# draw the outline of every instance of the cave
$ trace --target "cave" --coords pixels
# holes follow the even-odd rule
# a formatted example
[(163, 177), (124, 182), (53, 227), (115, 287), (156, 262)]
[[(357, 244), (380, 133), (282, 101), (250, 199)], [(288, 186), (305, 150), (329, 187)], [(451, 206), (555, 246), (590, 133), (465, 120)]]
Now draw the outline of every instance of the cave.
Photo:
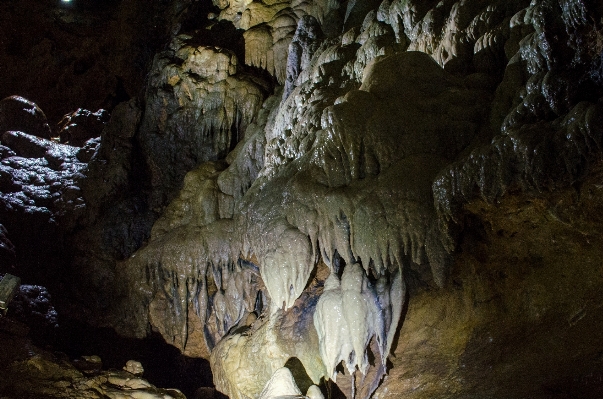
[(594, 0), (5, 0), (0, 5), (0, 398), (199, 399), (346, 398), (475, 399), (603, 399), (603, 3)]

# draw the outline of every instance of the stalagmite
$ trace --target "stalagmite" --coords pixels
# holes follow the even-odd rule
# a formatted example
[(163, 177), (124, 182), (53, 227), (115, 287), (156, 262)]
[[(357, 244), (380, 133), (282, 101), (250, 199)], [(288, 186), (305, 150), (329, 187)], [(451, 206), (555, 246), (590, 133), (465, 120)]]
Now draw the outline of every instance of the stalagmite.
[(282, 367), (274, 372), (274, 373), (260, 394), (258, 399), (268, 399), (293, 396), (301, 396), (302, 394), (297, 386), (289, 369), (285, 367)]

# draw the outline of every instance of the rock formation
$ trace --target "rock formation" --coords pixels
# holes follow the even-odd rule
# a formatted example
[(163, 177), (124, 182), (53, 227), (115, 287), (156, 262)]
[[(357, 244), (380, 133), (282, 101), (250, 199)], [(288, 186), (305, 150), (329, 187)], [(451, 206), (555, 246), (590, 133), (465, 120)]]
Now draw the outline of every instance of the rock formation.
[(135, 399), (139, 398), (154, 399), (185, 399), (184, 395), (176, 389), (163, 389), (157, 388), (139, 376), (127, 371), (115, 370), (102, 370), (89, 367), (100, 362), (100, 358), (96, 356), (87, 356), (78, 362), (71, 362), (67, 359), (35, 346), (25, 336), (27, 332), (25, 325), (5, 319), (0, 319), (0, 335), (4, 347), (0, 354), (1, 364), (0, 368), (5, 375), (10, 375), (12, 378), (3, 378), (0, 382), (0, 391), (9, 397), (87, 398)]
[[(216, 389), (232, 398), (267, 398), (285, 395), (367, 397), (576, 397), (595, 398), (603, 394), (600, 371), (601, 243), (601, 160), (603, 156), (603, 10), (599, 2), (583, 0), (343, 1), (230, 1), (214, 0), (212, 12), (188, 0), (150, 7), (170, 9), (155, 32), (165, 43), (146, 56), (148, 75), (144, 85), (124, 66), (97, 64), (135, 80), (141, 97), (110, 105), (111, 117), (98, 137), (61, 145), (24, 124), (0, 133), (0, 175), (4, 253), (33, 278), (52, 280), (53, 268), (41, 274), (32, 261), (53, 254), (61, 272), (78, 283), (69, 290), (74, 314), (127, 336), (142, 338), (154, 331), (186, 355), (210, 359)], [(26, 236), (32, 226), (67, 241), (69, 249), (54, 252), (52, 244), (28, 257), (21, 252), (41, 235)], [(114, 9), (116, 25), (141, 8), (135, 0)], [(117, 41), (126, 47), (139, 34)], [(212, 31), (229, 32), (230, 43)]]

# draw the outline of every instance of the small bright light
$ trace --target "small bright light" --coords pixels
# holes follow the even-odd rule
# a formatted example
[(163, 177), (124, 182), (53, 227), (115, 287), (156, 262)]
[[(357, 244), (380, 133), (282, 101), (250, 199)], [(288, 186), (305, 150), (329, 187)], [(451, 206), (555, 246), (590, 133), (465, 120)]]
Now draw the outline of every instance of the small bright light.
[(60, 0), (63, 2), (67, 3), (71, 2), (71, 0)]

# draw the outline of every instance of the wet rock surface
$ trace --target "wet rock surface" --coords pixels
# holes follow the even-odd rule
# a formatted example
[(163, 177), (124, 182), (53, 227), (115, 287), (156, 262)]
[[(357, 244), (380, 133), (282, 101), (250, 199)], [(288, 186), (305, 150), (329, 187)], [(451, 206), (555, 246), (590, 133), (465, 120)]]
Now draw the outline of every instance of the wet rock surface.
[(109, 120), (109, 115), (107, 111), (102, 109), (94, 112), (80, 108), (72, 113), (65, 115), (63, 119), (59, 122), (59, 135), (61, 143), (67, 143), (74, 146), (82, 147), (90, 139), (99, 137), (104, 127)]
[(168, 50), (157, 55), (153, 62), (146, 98), (146, 106), (141, 124), (140, 142), (150, 171), (153, 184), (154, 206), (163, 206), (180, 187), (185, 174), (203, 162), (223, 159), (244, 136), (246, 129), (259, 110), (269, 87), (268, 83), (244, 71), (234, 52), (216, 47), (195, 45), (192, 36), (182, 35), (174, 38)]
[[(61, 256), (61, 250), (55, 246), (63, 232), (74, 228), (85, 212), (85, 203), (80, 185), (85, 173), (86, 165), (77, 159), (78, 148), (61, 144), (20, 132), (5, 132), (0, 139), (3, 144), (11, 149), (0, 162), (0, 189), (3, 194), (0, 199), (1, 219), (9, 232), (10, 238), (16, 248), (17, 264), (24, 266), (20, 270), (24, 275), (42, 278), (50, 276), (55, 272), (39, 265), (52, 264)], [(20, 248), (37, 248), (33, 251), (25, 251)]]
[[(148, 336), (152, 331), (186, 355), (211, 359), (216, 389), (234, 398), (304, 394), (314, 384), (338, 397), (564, 398), (601, 396), (600, 348), (600, 198), (603, 110), (601, 5), (580, 0), (480, 1), (214, 1), (214, 10), (185, 1), (143, 3), (130, 0), (107, 7), (108, 26), (125, 28), (124, 38), (116, 41), (118, 60), (106, 62), (89, 42), (92, 62), (74, 61), (72, 70), (91, 79), (86, 84), (110, 81), (89, 103), (69, 91), (80, 107), (109, 109), (112, 118), (83, 134), (66, 121), (64, 144), (40, 137), (27, 126), (0, 132), (0, 201), (6, 259), (33, 279), (45, 277), (74, 301), (61, 304), (70, 314), (134, 337)], [(63, 31), (78, 27), (87, 41), (103, 23), (85, 7), (54, 12)], [(165, 47), (144, 45), (128, 19), (145, 21)], [(144, 64), (148, 81), (124, 65), (132, 56)], [(100, 368), (94, 359), (82, 359), (80, 369), (94, 374)], [(51, 41), (31, 63), (36, 65), (55, 51)], [(282, 378), (291, 390), (272, 390), (269, 380)], [(120, 374), (105, 377), (123, 390), (129, 387)], [(77, 110), (71, 117), (100, 121), (103, 117)], [(16, 47), (7, 49), (7, 57), (23, 57)]]
[(0, 131), (23, 131), (38, 137), (46, 139), (50, 139), (52, 133), (45, 114), (35, 103), (19, 96), (11, 96), (0, 100)]

